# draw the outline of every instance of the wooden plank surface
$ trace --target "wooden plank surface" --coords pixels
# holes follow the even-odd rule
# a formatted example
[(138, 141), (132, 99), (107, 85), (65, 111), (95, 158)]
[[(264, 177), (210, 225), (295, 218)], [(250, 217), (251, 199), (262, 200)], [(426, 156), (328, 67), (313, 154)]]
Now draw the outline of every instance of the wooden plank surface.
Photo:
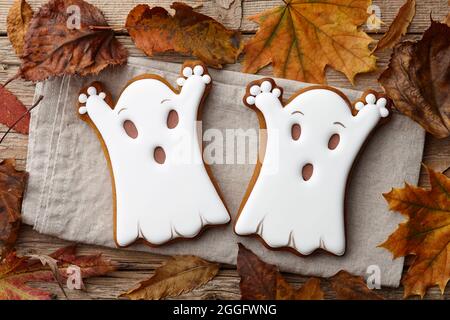
[[(195, 7), (198, 11), (217, 19), (230, 28), (239, 29), (244, 32), (249, 33), (255, 32), (257, 28), (256, 24), (248, 20), (249, 17), (267, 9), (283, 4), (283, 0), (242, 0), (242, 17), (232, 14), (224, 14), (219, 5), (220, 0), (187, 0), (183, 2)], [(91, 0), (90, 3), (95, 4), (101, 9), (110, 25), (117, 26), (123, 26), (128, 12), (136, 5), (142, 3), (146, 3), (152, 6), (157, 5), (169, 9), (172, 0), (147, 1), (135, 0), (128, 1), (112, 0), (111, 1)], [(435, 20), (440, 20), (446, 15), (448, 5), (447, 0), (417, 0), (417, 13), (409, 30), (410, 33), (421, 33), (428, 27), (430, 19), (430, 13)], [(385, 32), (387, 28), (395, 17), (404, 0), (374, 0), (373, 4), (380, 8), (381, 18), (384, 23), (379, 32)], [(13, 0), (2, 0), (0, 3), (0, 34), (6, 33), (6, 16), (9, 8)], [(44, 1), (38, 0), (27, 0), (35, 11)], [(240, 4), (240, 0), (221, 2), (231, 2), (235, 4)]]
[[(113, 299), (132, 286), (136, 282), (153, 274), (154, 270), (165, 261), (165, 257), (153, 254), (85, 245), (79, 245), (80, 252), (86, 254), (100, 251), (119, 265), (119, 270), (106, 276), (86, 280), (87, 291), (69, 291), (69, 299)], [(210, 15), (231, 28), (239, 29), (245, 33), (244, 39), (250, 37), (258, 27), (246, 18), (283, 2), (278, 0), (200, 0), (186, 2), (197, 7), (200, 12)], [(224, 265), (216, 278), (205, 286), (181, 297), (183, 299), (239, 299), (239, 278), (234, 266)], [(19, 68), (20, 60), (16, 57), (6, 36), (6, 15), (13, 0), (0, 0), (0, 84), (15, 74)], [(438, 21), (448, 14), (448, 0), (419, 0), (417, 4), (417, 13), (409, 30), (408, 39), (417, 39), (430, 23), (430, 14)], [(17, 245), (19, 253), (48, 253), (69, 243), (65, 241), (37, 233), (28, 226), (23, 226)], [(139, 3), (157, 4), (168, 8), (173, 0), (147, 1), (97, 0), (89, 2), (97, 5), (104, 13), (110, 25), (122, 26), (129, 10)], [(379, 74), (386, 68), (389, 61), (390, 52), (385, 52), (379, 55), (377, 72), (358, 76), (354, 88), (343, 75), (333, 70), (327, 70), (329, 84), (341, 87), (364, 89), (369, 88), (380, 89), (376, 80)], [(450, 139), (439, 140), (427, 135), (423, 163), (442, 171), (450, 166)], [(0, 146), (0, 159), (15, 158), (19, 168), (25, 168), (28, 137), (12, 132)], [(382, 17), (385, 24), (378, 33), (372, 35), (377, 40), (392, 21), (404, 0), (373, 0), (374, 4), (380, 8)], [(22, 81), (15, 81), (8, 86), (27, 106), (31, 104), (34, 92), (34, 84)], [(131, 56), (144, 57), (143, 53), (134, 46), (130, 38), (125, 34), (120, 34), (119, 39), (129, 50)], [(381, 294), (390, 299), (402, 299), (402, 288), (396, 289), (382, 289)], [(181, 57), (175, 54), (164, 54), (155, 58), (166, 61), (181, 62), (187, 57)], [(442, 297), (437, 289), (433, 288), (426, 297), (432, 299), (450, 299), (450, 289)], [(62, 294), (56, 284), (37, 283), (36, 286), (48, 289), (63, 298)], [(296, 286), (305, 282), (307, 278), (288, 274), (287, 279)], [(335, 298), (328, 283), (323, 281), (326, 298)], [(426, 175), (422, 169), (420, 182), (421, 186), (429, 186)], [(35, 0), (27, 0), (35, 10), (45, 1)], [(228, 70), (240, 71), (240, 64), (225, 66)], [(261, 74), (271, 75), (271, 67), (263, 69)], [(0, 135), (8, 128), (0, 124)], [(226, 11), (227, 4), (232, 8)]]

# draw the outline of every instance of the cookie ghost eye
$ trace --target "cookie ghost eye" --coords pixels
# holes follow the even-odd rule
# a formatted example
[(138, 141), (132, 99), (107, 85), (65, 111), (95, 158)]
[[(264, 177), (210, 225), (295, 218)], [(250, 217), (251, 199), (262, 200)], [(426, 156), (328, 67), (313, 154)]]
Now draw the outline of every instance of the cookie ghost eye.
[(138, 137), (138, 130), (134, 123), (130, 120), (125, 120), (123, 123), (123, 128), (125, 132), (130, 138), (135, 139)]
[(299, 140), (299, 139), (301, 135), (301, 127), (300, 125), (296, 123), (297, 124), (293, 124), (291, 128), (291, 133), (292, 139), (296, 141)]
[(331, 136), (328, 143), (328, 148), (331, 150), (335, 150), (339, 144), (340, 142), (340, 135), (336, 133)]
[(179, 118), (178, 114), (176, 110), (172, 110), (168, 113), (167, 122), (167, 126), (169, 129), (173, 129), (174, 128), (178, 125), (179, 119)]

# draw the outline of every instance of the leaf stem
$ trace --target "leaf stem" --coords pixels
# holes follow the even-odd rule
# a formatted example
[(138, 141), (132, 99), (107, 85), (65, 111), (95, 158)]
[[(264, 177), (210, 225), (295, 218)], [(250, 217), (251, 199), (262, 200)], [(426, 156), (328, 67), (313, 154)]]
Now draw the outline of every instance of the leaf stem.
[(20, 74), (21, 73), (17, 73), (17, 74), (7, 80), (2, 86), (5, 87), (10, 83), (18, 78), (19, 78)]
[(450, 167), (449, 167), (443, 171), (443, 174), (449, 177), (450, 177), (449, 175), (450, 173)]
[(99, 31), (110, 30), (114, 32), (126, 32), (127, 30), (126, 28), (119, 26), (98, 26), (93, 25), (89, 26), (89, 29), (95, 31)]
[(0, 144), (2, 143), (5, 138), (9, 133), (17, 124), (19, 122), (29, 113), (36, 107), (37, 107), (43, 98), (42, 94), (41, 96), (39, 96), (36, 102), (24, 113), (13, 123), (3, 135), (0, 140)]

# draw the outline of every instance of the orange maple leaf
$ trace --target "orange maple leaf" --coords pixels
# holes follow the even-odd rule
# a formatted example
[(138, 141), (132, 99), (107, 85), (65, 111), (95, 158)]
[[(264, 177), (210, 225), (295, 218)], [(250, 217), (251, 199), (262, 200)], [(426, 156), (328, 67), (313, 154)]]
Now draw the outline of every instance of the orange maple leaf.
[(403, 189), (392, 189), (390, 193), (383, 194), (391, 210), (397, 211), (408, 217), (407, 221), (399, 225), (398, 229), (380, 246), (390, 250), (395, 258), (408, 255), (415, 255), (415, 259), (402, 280), (405, 297), (416, 295), (424, 296), (428, 288), (437, 285), (443, 293), (450, 278), (450, 179), (444, 175), (427, 168), (430, 179), (431, 190), (412, 186), (407, 183)]
[(254, 37), (245, 45), (244, 51), (243, 72), (255, 73), (269, 63), (273, 64), (274, 76), (309, 82), (320, 83), (325, 83), (325, 69), (328, 65), (339, 71), (343, 72), (353, 84), (356, 74), (376, 70), (376, 57), (372, 55), (368, 46), (373, 40), (364, 32), (357, 28), (366, 21), (368, 16), (367, 9), (371, 5), (371, 0), (324, 0), (320, 1), (302, 0), (285, 0), (285, 5), (273, 8), (251, 17), (249, 19), (259, 24), (260, 28)]

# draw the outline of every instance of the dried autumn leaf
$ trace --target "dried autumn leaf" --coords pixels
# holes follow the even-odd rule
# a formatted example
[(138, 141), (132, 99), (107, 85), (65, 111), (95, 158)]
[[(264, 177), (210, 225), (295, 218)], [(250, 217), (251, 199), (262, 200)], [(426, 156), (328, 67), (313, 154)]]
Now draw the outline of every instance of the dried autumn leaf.
[(0, 264), (0, 300), (47, 300), (52, 299), (54, 295), (46, 291), (31, 287), (26, 283), (35, 281), (50, 282), (54, 280), (52, 272), (48, 270), (35, 268), (35, 269), (28, 267), (28, 258), (21, 258), (17, 257), (15, 252), (11, 252)]
[(294, 289), (283, 277), (279, 272), (277, 267), (273, 265), (265, 263), (260, 259), (250, 250), (241, 244), (239, 244), (239, 250), (237, 260), (237, 269), (241, 279), (240, 283), (241, 299), (246, 300), (323, 300), (324, 294), (320, 287), (320, 280), (315, 278), (310, 278), (300, 289)]
[(379, 81), (388, 95), (392, 98), (396, 109), (416, 121), (430, 133), (439, 138), (449, 137), (450, 133), (450, 26), (433, 21), (430, 27), (424, 34), (421, 40), (417, 42), (403, 42), (394, 49), (388, 69), (380, 76)]
[(61, 248), (48, 256), (52, 257), (58, 261), (58, 265), (62, 275), (65, 277), (67, 276), (66, 270), (69, 266), (74, 265), (80, 267), (81, 273), (82, 278), (86, 278), (104, 275), (108, 273), (116, 270), (117, 266), (108, 259), (104, 259), (101, 253), (90, 255), (76, 255), (76, 251), (77, 249), (76, 244)]
[[(11, 92), (4, 87), (0, 85), (0, 123), (10, 127), (15, 123), (17, 119), (24, 115), (27, 111), (27, 109), (19, 99)], [(29, 129), (30, 115), (26, 114), (14, 127), (13, 129), (20, 133), (27, 134)]]
[(364, 32), (357, 28), (365, 22), (368, 16), (367, 10), (372, 0), (325, 0), (321, 1), (299, 0), (285, 0), (286, 5), (276, 7), (251, 17), (249, 19), (259, 24), (260, 28), (254, 37), (245, 45), (243, 67), (244, 72), (255, 73), (266, 65), (273, 63), (274, 76), (315, 83), (325, 83), (325, 69), (327, 65), (345, 74), (353, 84), (356, 74), (376, 70), (376, 57), (372, 55), (368, 46), (373, 40)]
[(147, 5), (139, 5), (132, 9), (129, 13), (126, 20), (126, 27), (130, 35), (137, 47), (144, 51), (148, 56), (152, 56), (156, 53), (160, 53), (169, 51), (173, 51), (184, 54), (190, 54), (195, 56), (208, 65), (214, 67), (222, 67), (223, 64), (230, 63), (235, 63), (237, 58), (241, 52), (242, 46), (240, 39), (240, 32), (227, 29), (221, 24), (215, 20), (202, 14), (193, 11), (193, 8), (183, 3), (175, 2), (170, 7), (175, 10), (175, 15), (172, 17), (164, 8), (158, 7), (151, 8)]
[(28, 29), (29, 23), (33, 15), (33, 11), (29, 4), (24, 0), (15, 0), (8, 13), (7, 20), (7, 34), (17, 55), (21, 55), (23, 51), (24, 41), (25, 35)]
[(359, 276), (355, 276), (343, 270), (341, 270), (335, 275), (329, 279), (332, 287), (336, 294), (336, 298), (340, 300), (383, 300), (384, 298), (368, 288), (363, 278)]
[(400, 212), (409, 219), (405, 222), (400, 224), (398, 228), (381, 246), (392, 252), (395, 258), (408, 255), (415, 255), (415, 259), (404, 276), (402, 282), (404, 286), (404, 296), (419, 295), (423, 297), (429, 287), (438, 285), (443, 294), (450, 277), (450, 179), (444, 175), (427, 168), (430, 180), (431, 190), (412, 186), (407, 183), (403, 189), (392, 189), (390, 193), (383, 194), (391, 210)]
[[(36, 281), (45, 282), (53, 282), (55, 279), (52, 271), (48, 266), (44, 266), (38, 259), (32, 259), (29, 257), (17, 257), (16, 252), (11, 252), (0, 264), (0, 300), (47, 300), (55, 297), (52, 293), (39, 289), (31, 287), (27, 283)], [(82, 278), (96, 276), (100, 276), (117, 269), (110, 261), (105, 259), (100, 255), (76, 256), (76, 246), (69, 246), (60, 249), (49, 255), (49, 256), (57, 261), (60, 274), (65, 277), (67, 268), (71, 265), (76, 265), (80, 267)]]
[(207, 283), (217, 275), (219, 268), (218, 264), (209, 262), (195, 256), (173, 256), (165, 264), (155, 270), (155, 274), (150, 278), (141, 282), (134, 288), (120, 295), (122, 297), (127, 297), (133, 300), (138, 300), (142, 299), (149, 300), (157, 300), (163, 298), (175, 296), (189, 292)]
[(388, 30), (384, 35), (379, 41), (374, 51), (375, 52), (381, 51), (388, 48), (392, 48), (400, 41), (401, 37), (405, 35), (410, 24), (415, 15), (416, 9), (416, 0), (407, 0), (403, 6), (400, 9)]
[[(114, 36), (113, 30), (108, 29), (108, 25), (101, 11), (94, 6), (82, 0), (51, 0), (40, 8), (32, 18), (26, 35), (20, 74), (25, 80), (40, 81), (52, 76), (58, 76), (66, 74), (78, 74), (82, 76), (98, 73), (109, 65), (115, 65), (125, 63), (127, 56), (127, 51)], [(92, 26), (107, 27), (104, 29), (93, 29)]]
[(23, 194), (27, 182), (28, 174), (23, 171), (19, 171), (15, 169), (15, 161), (12, 159), (8, 159), (0, 162), (0, 259), (5, 256), (8, 251), (14, 246), (18, 235), (21, 221), (21, 209)]

